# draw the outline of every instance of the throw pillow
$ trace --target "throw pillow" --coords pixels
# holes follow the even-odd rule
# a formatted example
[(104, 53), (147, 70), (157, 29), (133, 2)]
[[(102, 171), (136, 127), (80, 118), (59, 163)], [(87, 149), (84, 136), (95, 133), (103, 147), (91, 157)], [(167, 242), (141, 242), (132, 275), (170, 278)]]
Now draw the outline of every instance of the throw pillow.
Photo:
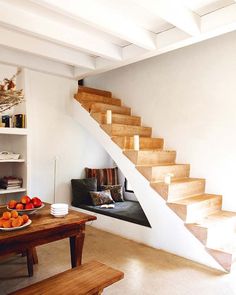
[(89, 178), (85, 179), (73, 179), (71, 180), (72, 188), (72, 192), (73, 196), (72, 203), (73, 206), (77, 206), (81, 204), (92, 205), (92, 202), (91, 197), (89, 192), (92, 191), (97, 191), (97, 179), (95, 178)]
[(100, 190), (101, 185), (114, 185), (118, 184), (118, 168), (116, 167), (114, 168), (95, 169), (89, 168), (85, 168), (86, 178), (91, 178), (93, 177), (97, 179), (98, 190), (99, 189)]
[(124, 200), (123, 196), (122, 185), (102, 185), (101, 188), (103, 190), (110, 190), (112, 199), (116, 202), (123, 202)]
[(93, 192), (95, 191), (90, 192), (90, 193), (92, 200), (94, 206), (97, 206), (105, 204), (109, 204), (114, 203), (113, 198), (112, 200), (111, 194), (109, 190), (104, 190), (106, 191)]

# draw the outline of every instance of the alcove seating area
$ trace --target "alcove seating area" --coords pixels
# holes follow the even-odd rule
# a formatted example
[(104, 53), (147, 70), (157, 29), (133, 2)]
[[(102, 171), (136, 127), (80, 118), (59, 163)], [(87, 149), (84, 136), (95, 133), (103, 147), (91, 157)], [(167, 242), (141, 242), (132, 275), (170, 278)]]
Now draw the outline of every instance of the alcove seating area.
[(86, 179), (71, 179), (73, 197), (72, 202), (72, 206), (97, 213), (140, 225), (148, 227), (151, 227), (149, 222), (139, 202), (135, 201), (126, 200), (123, 191), (123, 185), (118, 183), (118, 167), (113, 168), (95, 169), (85, 168)]

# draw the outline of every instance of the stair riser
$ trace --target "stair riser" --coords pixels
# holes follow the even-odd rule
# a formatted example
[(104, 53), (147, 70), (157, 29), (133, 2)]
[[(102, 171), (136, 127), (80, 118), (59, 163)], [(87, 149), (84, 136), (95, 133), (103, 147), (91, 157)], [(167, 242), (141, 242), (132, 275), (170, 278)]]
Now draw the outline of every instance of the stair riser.
[[(163, 139), (155, 138), (140, 138), (140, 149), (148, 149), (152, 150), (155, 149), (163, 149)], [(112, 140), (123, 149), (134, 149), (134, 142), (133, 137), (112, 137)]]
[[(117, 114), (113, 114), (112, 117), (112, 123), (117, 124), (123, 124), (127, 125), (140, 126), (141, 124), (141, 119), (140, 117), (132, 116), (128, 116)], [(102, 113), (92, 113), (91, 116), (100, 124), (106, 124), (106, 114)]]
[(148, 127), (141, 127), (133, 126), (121, 125), (119, 126), (115, 125), (111, 124), (113, 125), (101, 125), (101, 126), (105, 132), (106, 131), (111, 137), (114, 136), (131, 136), (138, 135), (144, 137), (150, 137), (152, 132), (152, 129)]
[(88, 106), (87, 105), (86, 107), (87, 103), (81, 105), (84, 107), (92, 113), (95, 112), (106, 112), (107, 110), (111, 110), (113, 112), (118, 114), (131, 115), (131, 110), (130, 108), (122, 107), (111, 105), (104, 105), (92, 104), (91, 106), (90, 102)]
[(192, 182), (182, 183), (167, 185), (164, 183), (152, 183), (151, 185), (166, 201), (170, 202), (175, 200), (187, 198), (196, 195), (203, 194), (205, 190), (205, 181), (203, 180), (198, 180)]
[(112, 97), (112, 93), (109, 91), (101, 90), (88, 87), (82, 86), (80, 86), (78, 90), (78, 93), (84, 92), (92, 94), (100, 95), (101, 96)]
[(140, 151), (135, 153), (135, 152), (124, 151), (125, 155), (136, 165), (149, 165), (170, 164), (175, 162), (176, 154), (175, 152), (171, 152), (165, 151), (156, 152), (150, 151), (151, 152), (146, 151), (144, 152)]
[(185, 220), (185, 222), (190, 223), (195, 222), (200, 219), (205, 217), (218, 211), (221, 210), (222, 206), (222, 197), (220, 196), (217, 197), (212, 199), (195, 205), (193, 206), (189, 206), (189, 208), (187, 208), (187, 214)]
[(80, 92), (75, 95), (75, 99), (79, 101), (81, 103), (90, 102), (92, 103), (97, 102), (114, 105), (121, 106), (121, 100), (119, 99), (103, 96), (98, 95), (94, 94), (90, 94), (85, 92)]
[(190, 165), (186, 164), (187, 165), (170, 165), (166, 166), (148, 167), (137, 167), (140, 172), (151, 182), (160, 181), (164, 181), (164, 176), (165, 178), (166, 174), (171, 173), (173, 174), (173, 178), (180, 178), (189, 177), (190, 169)]
[(215, 197), (204, 201), (200, 201), (197, 203), (189, 205), (178, 204), (172, 203), (167, 203), (168, 206), (184, 221), (188, 223), (193, 223), (204, 217), (216, 212), (220, 210), (222, 205), (222, 198), (221, 196), (217, 196)]

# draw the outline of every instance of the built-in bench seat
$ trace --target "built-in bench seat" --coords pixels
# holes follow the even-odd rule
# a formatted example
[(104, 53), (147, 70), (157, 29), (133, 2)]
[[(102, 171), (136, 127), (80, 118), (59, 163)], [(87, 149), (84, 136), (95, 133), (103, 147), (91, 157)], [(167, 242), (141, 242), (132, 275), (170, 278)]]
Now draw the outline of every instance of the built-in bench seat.
[(79, 295), (97, 295), (102, 293), (103, 289), (122, 279), (124, 276), (123, 272), (119, 271), (97, 261), (91, 261), (75, 268), (66, 271), (58, 274), (54, 276), (41, 281), (27, 287), (11, 293), (7, 295), (11, 295), (66, 295), (70, 295), (74, 294)]
[(139, 202), (133, 201), (125, 201), (123, 202), (118, 202), (114, 203), (115, 207), (110, 209), (102, 208), (99, 206), (87, 205), (81, 204), (77, 206), (79, 208), (90, 211), (98, 213), (104, 215), (119, 219), (137, 224), (149, 227), (151, 227), (149, 222)]

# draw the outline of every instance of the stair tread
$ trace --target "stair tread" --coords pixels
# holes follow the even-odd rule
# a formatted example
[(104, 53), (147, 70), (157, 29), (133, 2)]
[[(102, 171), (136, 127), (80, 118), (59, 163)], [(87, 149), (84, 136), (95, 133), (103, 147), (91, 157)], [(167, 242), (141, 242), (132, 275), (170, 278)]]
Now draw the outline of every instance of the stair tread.
[(160, 164), (152, 165), (148, 164), (146, 165), (144, 164), (140, 165), (136, 165), (137, 168), (140, 168), (138, 167), (143, 168), (141, 167), (148, 168), (152, 168), (166, 166), (179, 166), (190, 165), (188, 164), (181, 164), (175, 163), (177, 164), (166, 163), (168, 164)]
[(236, 212), (227, 211), (223, 210), (221, 210), (217, 212), (207, 216), (198, 221), (199, 222), (194, 223), (194, 225), (202, 227), (207, 227), (207, 228), (218, 224), (219, 223), (230, 221), (235, 219), (236, 221)]
[(200, 202), (204, 202), (204, 201), (212, 199), (216, 197), (220, 197), (220, 195), (208, 194), (202, 194), (194, 196), (193, 196), (189, 198), (181, 199), (177, 199), (179, 200), (168, 202), (171, 203), (182, 205), (192, 205)]
[(156, 153), (160, 152), (164, 152), (168, 153), (168, 152), (172, 153), (176, 151), (172, 150), (168, 150), (158, 149), (144, 149), (140, 151), (141, 150), (137, 151), (132, 149), (128, 149), (127, 151), (134, 152), (134, 153), (145, 152), (149, 153), (152, 152), (158, 152)]
[(173, 185), (181, 183), (185, 183), (199, 181), (205, 181), (205, 179), (201, 178), (191, 178), (188, 177), (184, 178), (177, 178), (172, 180), (170, 184), (166, 184), (165, 182), (152, 182), (152, 184), (156, 184), (154, 183), (161, 184), (169, 185)]
[[(118, 127), (123, 127), (125, 126), (127, 128), (132, 128), (143, 129), (141, 128), (148, 129), (152, 129), (151, 127), (143, 126), (139, 126), (124, 124), (113, 123), (111, 124), (101, 124), (101, 126), (109, 126), (113, 127), (111, 126)], [(132, 137), (131, 135), (130, 137)]]
[(129, 107), (123, 106), (119, 106), (106, 103), (98, 102), (94, 102), (94, 104), (93, 102), (91, 107), (94, 105), (109, 106), (113, 107), (114, 108), (121, 108), (132, 109)]
[[(123, 118), (131, 118), (129, 117), (136, 118), (140, 118), (140, 116), (130, 115), (115, 113), (113, 111), (112, 115)], [(106, 115), (106, 112), (93, 112), (93, 114), (101, 114)]]

